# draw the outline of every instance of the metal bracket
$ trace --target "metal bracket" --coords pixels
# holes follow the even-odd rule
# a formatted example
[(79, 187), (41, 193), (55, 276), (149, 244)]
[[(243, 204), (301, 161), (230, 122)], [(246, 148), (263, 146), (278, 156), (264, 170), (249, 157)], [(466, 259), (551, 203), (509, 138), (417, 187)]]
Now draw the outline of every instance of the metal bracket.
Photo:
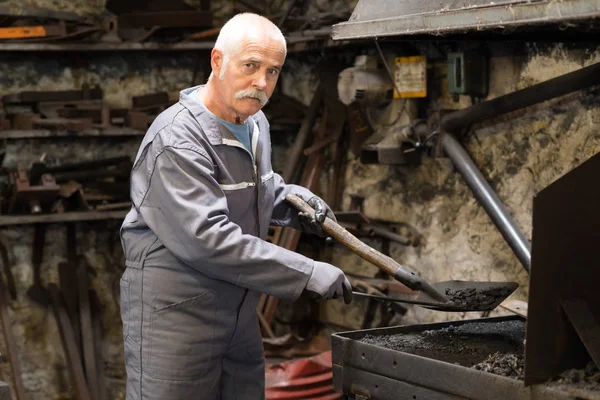
[(371, 398), (370, 392), (365, 388), (352, 383), (351, 388), (351, 393), (355, 395), (355, 400), (370, 400)]

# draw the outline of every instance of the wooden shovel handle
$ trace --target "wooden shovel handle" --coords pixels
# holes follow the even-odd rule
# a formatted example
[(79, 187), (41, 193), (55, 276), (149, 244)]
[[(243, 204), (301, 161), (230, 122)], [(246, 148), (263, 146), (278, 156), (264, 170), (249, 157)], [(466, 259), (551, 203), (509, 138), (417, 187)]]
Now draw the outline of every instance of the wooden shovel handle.
[[(324, 230), (332, 237), (358, 255), (376, 266), (407, 286), (411, 289), (419, 291), (424, 291), (444, 302), (445, 298), (422, 279), (413, 273), (406, 270), (401, 265), (391, 258), (368, 246), (330, 218), (326, 218), (322, 225)], [(293, 194), (288, 194), (285, 199), (289, 203), (300, 212), (314, 214), (314, 209), (299, 197)]]

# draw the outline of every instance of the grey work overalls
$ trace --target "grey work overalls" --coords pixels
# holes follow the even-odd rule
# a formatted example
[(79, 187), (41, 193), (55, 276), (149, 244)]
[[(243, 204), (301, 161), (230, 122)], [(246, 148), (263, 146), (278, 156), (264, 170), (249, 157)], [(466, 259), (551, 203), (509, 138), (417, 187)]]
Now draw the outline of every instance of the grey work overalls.
[(131, 197), (133, 205), (121, 228), (121, 238), (126, 257), (126, 269), (121, 280), (121, 313), (123, 322), (127, 379), (127, 400), (260, 399), (264, 398), (264, 353), (255, 309), (261, 292), (291, 301), (301, 294), (312, 272), (313, 260), (265, 241), (269, 224), (299, 227), (295, 212), (284, 202), (285, 194), (292, 192), (308, 200), (314, 194), (299, 186), (285, 184), (280, 176), (272, 171), (269, 125), (262, 111), (249, 119), (252, 131), (252, 154), (195, 99), (191, 97), (192, 88), (181, 92), (180, 101), (159, 115), (145, 135), (134, 164), (131, 177)]

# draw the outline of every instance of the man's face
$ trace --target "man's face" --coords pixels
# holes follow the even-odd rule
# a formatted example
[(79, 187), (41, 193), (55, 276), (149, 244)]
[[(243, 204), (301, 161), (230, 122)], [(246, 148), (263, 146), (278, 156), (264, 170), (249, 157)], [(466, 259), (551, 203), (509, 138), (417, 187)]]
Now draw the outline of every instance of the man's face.
[(223, 103), (227, 116), (231, 115), (232, 119), (242, 121), (259, 111), (266, 103), (273, 92), (285, 59), (285, 50), (280, 42), (265, 35), (258, 40), (254, 38), (243, 42), (238, 52), (230, 57), (225, 64), (221, 51), (217, 50), (213, 57), (216, 62), (213, 66), (216, 82), (221, 94)]

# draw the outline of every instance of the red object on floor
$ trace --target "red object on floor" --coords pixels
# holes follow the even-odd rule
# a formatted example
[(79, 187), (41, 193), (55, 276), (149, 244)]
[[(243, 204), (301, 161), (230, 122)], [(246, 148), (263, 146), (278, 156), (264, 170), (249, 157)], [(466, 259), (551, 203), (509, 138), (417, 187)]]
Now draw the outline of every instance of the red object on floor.
[(272, 365), (267, 366), (266, 371), (266, 387), (265, 394), (267, 400), (335, 400), (340, 399), (342, 395), (334, 391), (332, 385), (332, 371), (331, 350), (309, 358)]

